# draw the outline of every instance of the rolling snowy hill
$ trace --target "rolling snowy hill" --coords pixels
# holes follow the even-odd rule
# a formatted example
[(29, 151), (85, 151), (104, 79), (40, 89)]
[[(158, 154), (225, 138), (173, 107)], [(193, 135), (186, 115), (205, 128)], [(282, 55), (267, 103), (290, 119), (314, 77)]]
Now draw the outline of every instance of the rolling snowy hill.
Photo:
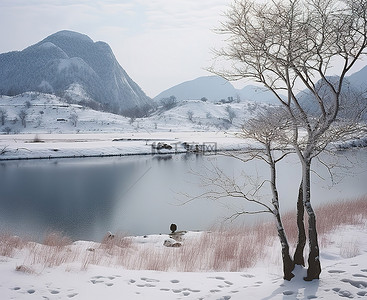
[[(62, 98), (54, 95), (32, 92), (28, 92), (17, 96), (0, 96), (0, 133), (67, 133), (90, 132), (112, 132), (121, 131), (125, 132), (154, 131), (160, 132), (175, 131), (213, 131), (230, 129), (235, 130), (241, 127), (245, 120), (255, 116), (256, 112), (267, 105), (250, 102), (245, 102), (226, 104), (217, 104), (198, 100), (182, 101), (175, 107), (169, 110), (158, 110), (148, 118), (130, 118), (110, 113), (93, 110), (77, 104), (65, 103)], [(3, 125), (1, 118), (4, 113)]]

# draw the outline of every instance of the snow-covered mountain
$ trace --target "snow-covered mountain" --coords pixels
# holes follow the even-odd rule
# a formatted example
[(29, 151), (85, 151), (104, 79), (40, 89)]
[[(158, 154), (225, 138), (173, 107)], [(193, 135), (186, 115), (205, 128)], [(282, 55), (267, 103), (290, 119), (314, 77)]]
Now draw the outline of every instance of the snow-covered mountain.
[(252, 101), (260, 103), (265, 103), (277, 105), (278, 101), (272, 92), (271, 92), (267, 89), (266, 88), (254, 85), (247, 85), (238, 92), (241, 98), (245, 100)]
[[(231, 96), (235, 101), (239, 99), (247, 101), (252, 101), (260, 103), (265, 103), (277, 105), (278, 103), (276, 98), (268, 89), (255, 85), (247, 85), (241, 89), (236, 89), (229, 81), (217, 76), (204, 76), (174, 86), (162, 92), (153, 99), (157, 102), (163, 98), (167, 98), (174, 95), (178, 101), (187, 100), (198, 100), (204, 97), (213, 102), (218, 102), (223, 99), (226, 100)], [(367, 91), (367, 66), (359, 71), (350, 75), (346, 78), (353, 88), (357, 90)], [(306, 91), (301, 93), (307, 93)]]
[[(367, 66), (344, 79), (342, 87), (338, 117), (345, 118), (361, 118), (365, 121), (367, 118), (366, 109), (367, 105), (366, 101), (367, 89)], [(317, 101), (312, 93), (308, 89), (296, 94), (300, 101), (301, 105), (311, 113), (318, 115), (321, 114), (320, 108)], [(331, 89), (327, 83), (322, 79), (316, 83), (315, 87), (319, 94), (323, 96), (326, 109), (327, 110), (331, 108), (333, 102)], [(329, 76), (328, 81), (332, 83), (336, 87), (339, 81), (339, 76)], [(364, 111), (364, 114), (360, 114)]]
[(140, 108), (151, 105), (151, 100), (127, 74), (117, 61), (109, 45), (103, 42), (95, 42), (87, 36), (76, 32), (68, 31), (60, 31), (23, 50), (0, 54), (0, 94), (7, 95), (15, 95), (30, 91), (35, 91), (45, 93), (52, 93), (62, 97), (72, 103), (80, 103), (92, 107), (121, 113), (134, 108)]
[(359, 71), (354, 73), (349, 76), (348, 75), (348, 80), (354, 87), (359, 89), (363, 91), (366, 91), (367, 89), (367, 66), (366, 66), (360, 70)]
[(236, 90), (231, 83), (220, 77), (216, 76), (203, 76), (205, 77), (200, 77), (193, 80), (187, 81), (172, 87), (162, 92), (153, 99), (157, 101), (163, 98), (171, 97), (172, 95), (176, 97), (178, 101), (187, 100), (199, 100), (204, 97), (208, 99), (209, 101), (214, 102), (220, 101), (222, 99), (227, 99), (227, 97), (234, 97), (236, 94)]
[(259, 102), (277, 104), (276, 100), (272, 93), (261, 87), (253, 85), (248, 85), (241, 89), (237, 89), (228, 81), (218, 76), (204, 76), (174, 86), (162, 92), (154, 98), (155, 102), (163, 98), (167, 98), (174, 95), (178, 101), (187, 100), (198, 100), (204, 97), (208, 99), (211, 102), (218, 102), (223, 99), (226, 100), (231, 96), (235, 101), (238, 99)]

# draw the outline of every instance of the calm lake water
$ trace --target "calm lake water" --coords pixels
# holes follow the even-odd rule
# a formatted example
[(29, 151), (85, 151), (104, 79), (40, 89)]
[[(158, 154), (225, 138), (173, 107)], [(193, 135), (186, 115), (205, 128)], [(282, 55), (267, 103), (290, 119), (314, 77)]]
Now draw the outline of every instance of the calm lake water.
[[(243, 200), (224, 199), (216, 201), (202, 197), (182, 205), (188, 198), (183, 194), (188, 194), (192, 197), (215, 188), (203, 185), (202, 179), (209, 176), (214, 166), (222, 170), (226, 177), (234, 180), (241, 186), (250, 180), (255, 185), (259, 185), (268, 174), (268, 167), (259, 161), (244, 164), (233, 158), (216, 155), (208, 156), (183, 155), (173, 156), (136, 156), (132, 157), (19, 161), (0, 162), (0, 230), (41, 240), (48, 231), (61, 231), (74, 239), (93, 240), (100, 241), (107, 231), (120, 232), (137, 235), (168, 233), (170, 223), (176, 223), (179, 230), (205, 230), (224, 221), (226, 217), (243, 208), (256, 210)], [(328, 202), (367, 195), (367, 151), (363, 149), (346, 151), (335, 156), (325, 156), (324, 160), (330, 165), (337, 163), (338, 167), (333, 168), (335, 185), (331, 181), (327, 169), (315, 160), (312, 182), (312, 201), (315, 206)], [(279, 165), (278, 177), (279, 181), (278, 187), (281, 199), (281, 207), (283, 211), (294, 209), (300, 180), (300, 167), (295, 157), (290, 157)], [(248, 224), (258, 221), (260, 216), (243, 216), (235, 221)], [(271, 200), (269, 192), (266, 188), (261, 194), (263, 202)]]

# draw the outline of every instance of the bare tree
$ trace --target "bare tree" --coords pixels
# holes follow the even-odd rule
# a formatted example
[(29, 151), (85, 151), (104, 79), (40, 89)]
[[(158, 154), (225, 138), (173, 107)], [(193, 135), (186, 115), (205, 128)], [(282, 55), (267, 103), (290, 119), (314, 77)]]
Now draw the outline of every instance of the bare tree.
[(147, 105), (139, 106), (135, 106), (131, 108), (122, 110), (121, 114), (126, 117), (129, 117), (134, 119), (135, 120), (137, 118), (148, 117), (156, 108), (155, 109), (154, 105), (151, 105), (145, 104)]
[[(311, 161), (334, 139), (333, 132), (338, 132), (339, 138), (356, 129), (343, 126), (343, 122), (338, 122), (342, 98), (342, 90), (345, 77), (357, 60), (363, 55), (367, 45), (367, 1), (335, 0), (289, 0), (285, 1), (279, 0), (263, 3), (258, 3), (252, 0), (236, 0), (227, 13), (227, 19), (218, 32), (230, 35), (227, 41), (228, 47), (217, 51), (217, 62), (223, 59), (232, 61), (231, 67), (221, 67), (216, 64), (211, 70), (229, 80), (251, 78), (261, 83), (275, 95), (281, 105), (287, 110), (292, 126), (292, 145), (300, 160), (302, 167), (302, 197), (303, 205), (308, 215), (309, 251), (307, 276), (303, 279), (308, 280), (318, 279), (321, 272), (315, 213), (311, 204), (310, 181)], [(307, 98), (307, 106), (302, 101), (300, 90), (307, 90), (311, 97)], [(330, 77), (328, 72), (332, 67), (337, 76)], [(318, 108), (310, 113), (309, 106)], [(286, 96), (281, 95), (285, 92)]]
[[(259, 112), (257, 118), (248, 120), (243, 126), (241, 132), (236, 134), (239, 138), (252, 139), (259, 143), (261, 147), (254, 149), (249, 149), (239, 152), (232, 152), (224, 153), (224, 155), (235, 159), (245, 164), (254, 160), (260, 160), (266, 163), (269, 167), (269, 176), (266, 178), (249, 176), (242, 172), (240, 176), (236, 176), (230, 177), (220, 168), (214, 164), (210, 167), (206, 167), (198, 173), (192, 173), (200, 178), (205, 191), (201, 194), (194, 197), (191, 195), (186, 195), (189, 199), (186, 203), (202, 197), (217, 200), (228, 198), (239, 199), (243, 199), (245, 204), (252, 204), (251, 208), (242, 209), (234, 213), (226, 219), (232, 220), (242, 215), (266, 214), (271, 214), (274, 216), (276, 228), (281, 246), (282, 259), (283, 263), (283, 279), (290, 280), (295, 276), (292, 272), (294, 268), (294, 263), (289, 252), (289, 245), (285, 230), (283, 226), (280, 210), (280, 200), (277, 188), (277, 178), (276, 165), (289, 154), (295, 152), (289, 145), (289, 139), (287, 133), (291, 128), (291, 124), (287, 116), (288, 112), (286, 110), (270, 109)], [(269, 185), (272, 196), (270, 200), (268, 196), (264, 198), (261, 191)]]
[(173, 96), (171, 96), (167, 98), (163, 98), (160, 100), (161, 106), (162, 104), (163, 109), (168, 110), (174, 108), (177, 104), (177, 99), (176, 97), (172, 95)]
[(4, 131), (7, 135), (8, 134), (11, 132), (11, 128), (8, 126), (7, 125), (4, 129)]
[(136, 118), (135, 116), (131, 116), (129, 119), (129, 124), (131, 125), (135, 122)]
[[(287, 154), (291, 153), (288, 146), (289, 142), (287, 134), (290, 128), (289, 119), (285, 110), (271, 109), (259, 113), (255, 119), (252, 119), (245, 123), (239, 136), (246, 139), (249, 138), (258, 142), (264, 147), (262, 151), (253, 151), (250, 155), (251, 159), (260, 159), (268, 164), (270, 172), (270, 188), (272, 195), (272, 207), (271, 212), (274, 216), (276, 221), (276, 226), (282, 249), (282, 255), (284, 279), (289, 280), (294, 277), (293, 271), (294, 267), (294, 263), (289, 252), (289, 245), (285, 231), (283, 226), (279, 209), (280, 205), (280, 201), (277, 186), (277, 179), (276, 164), (284, 158)], [(236, 157), (234, 154), (232, 157)]]
[(26, 128), (26, 119), (27, 115), (28, 115), (26, 111), (22, 109), (19, 113), (18, 115), (24, 128)]
[(232, 109), (232, 107), (228, 105), (225, 109), (227, 113), (229, 122), (232, 124), (233, 124), (233, 121), (236, 116), (236, 112)]
[(193, 122), (193, 120), (194, 112), (192, 110), (188, 110), (190, 111), (187, 111), (187, 116), (189, 120), (189, 121)]
[(0, 115), (1, 125), (3, 126), (5, 123), (6, 119), (8, 115), (5, 109), (0, 109)]
[(77, 113), (76, 112), (72, 112), (69, 117), (69, 119), (73, 126), (76, 127), (77, 125), (78, 120), (79, 118)]

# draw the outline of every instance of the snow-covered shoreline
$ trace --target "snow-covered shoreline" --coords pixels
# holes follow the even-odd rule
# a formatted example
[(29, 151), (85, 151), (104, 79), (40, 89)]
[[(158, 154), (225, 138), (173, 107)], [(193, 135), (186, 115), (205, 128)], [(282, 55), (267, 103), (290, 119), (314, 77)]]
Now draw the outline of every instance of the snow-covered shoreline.
[[(0, 135), (0, 160), (33, 159), (42, 159), (61, 158), (84, 157), (122, 156), (133, 155), (170, 154), (183, 153), (187, 152), (182, 143), (186, 143), (193, 147), (206, 145), (208, 151), (212, 152), (243, 149), (250, 146), (251, 142), (236, 137), (234, 132), (230, 133), (222, 132), (160, 132), (150, 133), (144, 132), (130, 133), (90, 133), (68, 134), (30, 134)], [(170, 150), (166, 149), (158, 150), (152, 147), (160, 142), (164, 143), (172, 147)]]
[[(243, 139), (237, 136), (235, 131), (228, 132), (218, 131), (184, 131), (180, 132), (137, 132), (75, 133), (36, 133), (0, 135), (0, 161), (13, 160), (68, 158), (101, 157), (143, 155), (168, 154), (172, 154), (187, 153), (186, 147), (190, 147), (190, 152), (195, 152), (195, 147), (199, 147), (199, 152), (206, 151), (206, 154), (214, 154), (218, 152), (243, 150), (244, 149), (262, 147), (255, 142), (248, 139)], [(337, 150), (345, 150), (365, 147), (365, 139), (357, 139), (359, 138), (336, 144)], [(155, 148), (159, 143), (166, 144), (172, 148), (159, 150)]]

